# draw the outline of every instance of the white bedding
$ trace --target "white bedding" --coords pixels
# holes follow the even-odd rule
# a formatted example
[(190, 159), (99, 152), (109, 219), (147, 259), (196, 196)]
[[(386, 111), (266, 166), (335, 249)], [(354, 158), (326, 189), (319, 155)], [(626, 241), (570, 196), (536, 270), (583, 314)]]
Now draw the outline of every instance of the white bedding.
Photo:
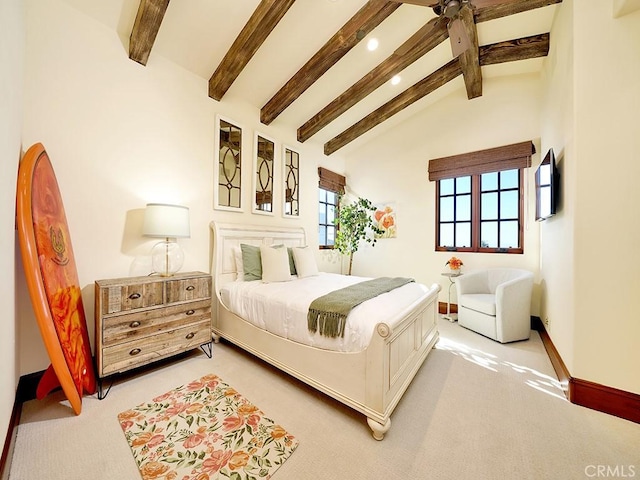
[(228, 283), (221, 288), (221, 299), (230, 311), (258, 327), (290, 340), (307, 345), (325, 349), (343, 352), (358, 352), (364, 350), (368, 345), (376, 324), (384, 322), (393, 328), (393, 320), (399, 320), (398, 315), (428, 291), (425, 286), (414, 282), (380, 295), (357, 306), (349, 314), (343, 338), (332, 338), (309, 332), (307, 325), (307, 316), (309, 305), (316, 298), (343, 287), (369, 279), (369, 278), (326, 273), (285, 282), (264, 283), (260, 281), (238, 281)]

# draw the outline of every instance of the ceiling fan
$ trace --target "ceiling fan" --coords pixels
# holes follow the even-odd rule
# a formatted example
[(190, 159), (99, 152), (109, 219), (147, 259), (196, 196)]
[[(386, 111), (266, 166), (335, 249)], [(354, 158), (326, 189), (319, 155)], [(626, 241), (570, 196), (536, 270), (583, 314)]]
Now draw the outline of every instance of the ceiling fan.
[(473, 18), (473, 9), (497, 6), (516, 2), (522, 0), (391, 0), (396, 2), (428, 7), (432, 8), (437, 17), (432, 19), (419, 30), (394, 53), (402, 55), (411, 49), (420, 42), (433, 30), (446, 22), (446, 26), (450, 37), (453, 56), (457, 57), (466, 51), (474, 43), (478, 43), (469, 35), (473, 35), (477, 40), (477, 35)]

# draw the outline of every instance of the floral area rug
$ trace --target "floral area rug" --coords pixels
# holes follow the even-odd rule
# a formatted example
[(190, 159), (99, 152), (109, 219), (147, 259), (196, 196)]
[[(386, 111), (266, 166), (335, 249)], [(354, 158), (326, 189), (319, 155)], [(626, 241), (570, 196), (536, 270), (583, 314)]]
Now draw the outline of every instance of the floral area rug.
[(298, 441), (281, 426), (265, 416), (263, 412), (217, 376), (211, 374), (156, 397), (151, 402), (143, 404), (119, 414), (118, 418), (141, 474), (143, 480), (211, 480), (221, 478), (234, 480), (269, 479), (297, 447)]

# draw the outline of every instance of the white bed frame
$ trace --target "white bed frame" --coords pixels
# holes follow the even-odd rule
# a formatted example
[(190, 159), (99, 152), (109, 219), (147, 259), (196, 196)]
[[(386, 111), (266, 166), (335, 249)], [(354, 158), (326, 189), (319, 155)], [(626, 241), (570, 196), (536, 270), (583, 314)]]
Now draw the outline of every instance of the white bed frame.
[(382, 440), (391, 425), (390, 416), (438, 338), (436, 323), (437, 297), (441, 286), (434, 284), (425, 295), (403, 310), (397, 317), (377, 325), (369, 345), (365, 350), (355, 353), (342, 353), (306, 346), (275, 335), (254, 326), (229, 311), (222, 302), (220, 295), (221, 286), (236, 279), (236, 269), (232, 249), (242, 243), (254, 245), (283, 244), (287, 246), (306, 246), (305, 231), (301, 228), (259, 226), (210, 222), (213, 233), (212, 273), (215, 293), (213, 304), (213, 336), (216, 343), (222, 337), (287, 373), (365, 415), (375, 439)]

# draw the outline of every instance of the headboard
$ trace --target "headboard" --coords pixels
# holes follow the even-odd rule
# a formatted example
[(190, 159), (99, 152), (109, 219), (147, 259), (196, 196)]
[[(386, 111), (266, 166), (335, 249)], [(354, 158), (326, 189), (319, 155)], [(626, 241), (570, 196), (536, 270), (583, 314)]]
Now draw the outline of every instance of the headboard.
[(284, 244), (289, 247), (306, 245), (306, 236), (303, 227), (281, 227), (261, 225), (222, 223), (212, 221), (210, 225), (213, 232), (213, 246), (211, 270), (215, 291), (218, 298), (221, 286), (236, 279), (236, 267), (232, 251), (232, 247), (239, 247), (241, 243), (258, 246), (263, 244), (268, 245)]

